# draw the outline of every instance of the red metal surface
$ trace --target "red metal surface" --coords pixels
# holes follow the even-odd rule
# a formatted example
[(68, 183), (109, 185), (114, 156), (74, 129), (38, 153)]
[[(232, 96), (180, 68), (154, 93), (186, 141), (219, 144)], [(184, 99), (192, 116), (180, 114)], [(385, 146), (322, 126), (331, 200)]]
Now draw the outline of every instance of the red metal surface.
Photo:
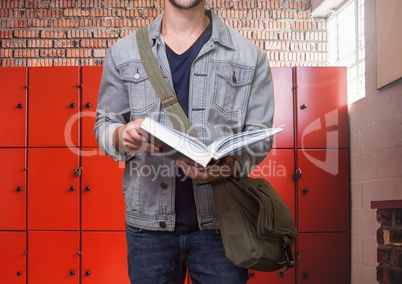
[(266, 179), (271, 184), (281, 197), (287, 205), (291, 211), (294, 217), (295, 215), (295, 185), (293, 177), (294, 167), (294, 153), (293, 149), (272, 149), (271, 151), (261, 164), (254, 168), (250, 175), (252, 177), (261, 177)]
[(89, 146), (93, 147), (97, 147), (98, 145), (94, 136), (94, 126), (96, 115), (96, 110), (99, 88), (102, 72), (102, 66), (83, 66), (82, 69), (82, 102), (81, 106), (82, 111), (81, 115), (82, 119), (82, 127), (81, 132), (82, 142), (82, 146), (86, 147)]
[(0, 232), (0, 275), (1, 283), (14, 284), (25, 284), (27, 276), (26, 261), (26, 232)]
[(104, 284), (117, 283), (121, 284), (130, 283), (128, 276), (126, 239), (124, 231), (120, 232), (82, 232), (82, 248), (83, 252), (82, 257), (82, 270), (81, 275), (83, 284)]
[(28, 231), (28, 269), (29, 267), (28, 280), (28, 284), (53, 284), (57, 283), (70, 284), (76, 284), (80, 283), (80, 272), (79, 268), (80, 260), (79, 254), (80, 246), (80, 236), (78, 231)]
[(27, 102), (26, 94), (27, 76), (27, 67), (2, 67), (0, 70), (0, 86), (1, 84), (0, 93), (1, 100), (0, 109), (0, 147), (10, 146), (13, 147), (22, 147), (26, 146), (26, 124)]
[(27, 193), (26, 182), (26, 149), (9, 148), (4, 149), (0, 149), (0, 180), (1, 184), (0, 189), (0, 230), (26, 230), (26, 197)]
[(294, 144), (294, 127), (293, 104), (293, 94), (292, 71), (292, 67), (275, 67), (271, 68), (273, 77), (274, 88), (275, 104), (274, 123), (274, 127), (280, 127), (285, 129), (274, 137), (274, 141), (273, 148), (293, 148)]
[(347, 85), (346, 68), (342, 67), (297, 67), (295, 70), (297, 89), (297, 105), (295, 106), (297, 114), (297, 118), (298, 148), (348, 148), (348, 121), (347, 90)]
[(300, 255), (297, 260), (298, 264), (298, 283), (319, 284), (343, 284), (350, 283), (350, 242), (348, 233), (329, 233), (313, 234), (303, 233), (298, 235), (298, 252)]
[(349, 182), (348, 177), (349, 173), (348, 150), (344, 149), (329, 149), (325, 150), (298, 150), (298, 166), (302, 172), (302, 177), (299, 179), (297, 192), (298, 212), (298, 232), (304, 232), (345, 231), (349, 231), (349, 208), (350, 204), (349, 197)]
[(67, 148), (29, 148), (28, 153), (29, 168), (28, 171), (28, 230), (79, 230), (79, 213), (80, 201), (79, 176), (75, 176), (75, 170), (79, 165), (79, 156)]
[(87, 149), (83, 152), (82, 161), (82, 167), (83, 171), (82, 180), (82, 230), (125, 230), (125, 211), (124, 198), (122, 192), (122, 181), (124, 168), (124, 164), (120, 163), (116, 163), (113, 159), (107, 156), (97, 148)]
[(30, 147), (40, 146), (44, 147), (49, 146), (79, 146), (79, 109), (80, 111), (79, 88), (80, 78), (79, 67), (33, 67), (29, 68), (29, 107), (28, 142)]

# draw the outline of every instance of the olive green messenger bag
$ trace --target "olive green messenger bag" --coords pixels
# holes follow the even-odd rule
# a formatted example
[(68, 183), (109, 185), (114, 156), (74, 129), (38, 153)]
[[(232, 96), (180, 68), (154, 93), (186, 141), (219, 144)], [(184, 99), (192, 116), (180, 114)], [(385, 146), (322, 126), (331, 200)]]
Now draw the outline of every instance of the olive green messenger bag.
[[(273, 271), (285, 268), (278, 273), (278, 277), (283, 277), (283, 272), (294, 265), (292, 250), (296, 236), (296, 227), (290, 210), (275, 190), (265, 179), (248, 177), (238, 178), (225, 178), (211, 183), (213, 191), (213, 199), (219, 222), (220, 230), (226, 256), (237, 266), (244, 268), (263, 271)], [(178, 101), (176, 96), (159, 69), (152, 51), (147, 26), (136, 31), (137, 43), (142, 62), (153, 88), (160, 98), (161, 103), (176, 129), (182, 131), (184, 126), (186, 133), (198, 138), (197, 134), (191, 126), (192, 125)]]

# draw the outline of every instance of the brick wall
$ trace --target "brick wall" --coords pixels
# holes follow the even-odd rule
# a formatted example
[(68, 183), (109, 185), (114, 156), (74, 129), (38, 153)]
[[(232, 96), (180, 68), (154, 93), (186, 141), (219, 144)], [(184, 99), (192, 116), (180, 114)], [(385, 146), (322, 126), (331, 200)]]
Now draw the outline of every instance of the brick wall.
[[(101, 65), (105, 56), (107, 49), (118, 39), (149, 23), (163, 11), (164, 0), (31, 0), (27, 1), (17, 0), (0, 0), (0, 66), (53, 66), (86, 65)], [(272, 66), (292, 66), (325, 65), (327, 60), (327, 33), (325, 20), (316, 20), (311, 17), (309, 0), (277, 0), (273, 1), (233, 0), (212, 0), (207, 2), (207, 6), (224, 19), (226, 23), (253, 41), (261, 48), (266, 51)]]
[[(397, 284), (402, 283), (402, 200), (399, 201), (397, 201), (399, 205), (393, 207), (400, 207), (398, 208), (387, 208), (390, 203), (397, 203), (392, 201), (382, 202), (378, 202), (379, 206), (375, 204), (374, 208), (378, 208), (377, 213), (377, 220), (381, 227), (377, 231), (377, 243), (378, 241), (377, 258), (378, 263), (377, 272), (377, 281), (382, 284)], [(388, 205), (384, 207), (382, 204)], [(376, 201), (371, 203), (376, 204)]]

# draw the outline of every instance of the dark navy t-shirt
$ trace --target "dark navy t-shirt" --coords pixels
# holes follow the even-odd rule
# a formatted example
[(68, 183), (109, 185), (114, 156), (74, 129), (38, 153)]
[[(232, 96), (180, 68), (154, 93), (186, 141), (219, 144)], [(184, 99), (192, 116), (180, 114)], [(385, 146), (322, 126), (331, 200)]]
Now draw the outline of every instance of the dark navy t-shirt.
[[(203, 46), (209, 39), (212, 33), (212, 25), (210, 23), (203, 33), (189, 49), (180, 55), (177, 54), (166, 45), (166, 52), (170, 67), (175, 91), (179, 102), (188, 115), (189, 97), (189, 82), (191, 66), (194, 60)], [(184, 177), (183, 173), (180, 169), (176, 180), (176, 192), (175, 197), (176, 223), (175, 232), (179, 234), (194, 231), (198, 229), (198, 225), (196, 211), (191, 179)]]

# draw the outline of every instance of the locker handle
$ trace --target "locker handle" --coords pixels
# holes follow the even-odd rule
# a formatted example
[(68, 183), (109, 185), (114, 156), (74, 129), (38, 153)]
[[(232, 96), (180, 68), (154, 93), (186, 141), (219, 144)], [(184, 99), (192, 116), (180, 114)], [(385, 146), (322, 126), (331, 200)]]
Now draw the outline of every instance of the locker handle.
[(72, 185), (69, 190), (72, 191), (76, 190), (75, 189), (74, 185), (73, 187)]
[(74, 108), (76, 104), (75, 103), (71, 103), (70, 106), (72, 108)]
[(91, 272), (90, 271), (86, 271), (85, 274), (86, 276), (90, 276), (91, 274)]
[(71, 270), (69, 274), (71, 275), (69, 276), (74, 276), (75, 275), (75, 271), (73, 270), (72, 271)]
[(91, 106), (91, 104), (90, 103), (86, 103), (85, 107), (86, 105), (86, 108), (90, 108)]
[(18, 108), (22, 108), (23, 106), (22, 102), (21, 104), (20, 102), (17, 106)]
[(307, 188), (303, 188), (302, 193), (304, 195), (308, 193), (309, 189)]
[(307, 108), (307, 104), (303, 104), (300, 106), (300, 110), (301, 109), (303, 110)]
[(22, 272), (20, 271), (18, 271), (17, 274), (17, 276), (22, 276)]
[(16, 190), (17, 192), (21, 192), (22, 191), (22, 187), (17, 187)]
[(85, 191), (90, 191), (91, 187), (90, 189), (90, 186), (86, 186), (85, 189)]

